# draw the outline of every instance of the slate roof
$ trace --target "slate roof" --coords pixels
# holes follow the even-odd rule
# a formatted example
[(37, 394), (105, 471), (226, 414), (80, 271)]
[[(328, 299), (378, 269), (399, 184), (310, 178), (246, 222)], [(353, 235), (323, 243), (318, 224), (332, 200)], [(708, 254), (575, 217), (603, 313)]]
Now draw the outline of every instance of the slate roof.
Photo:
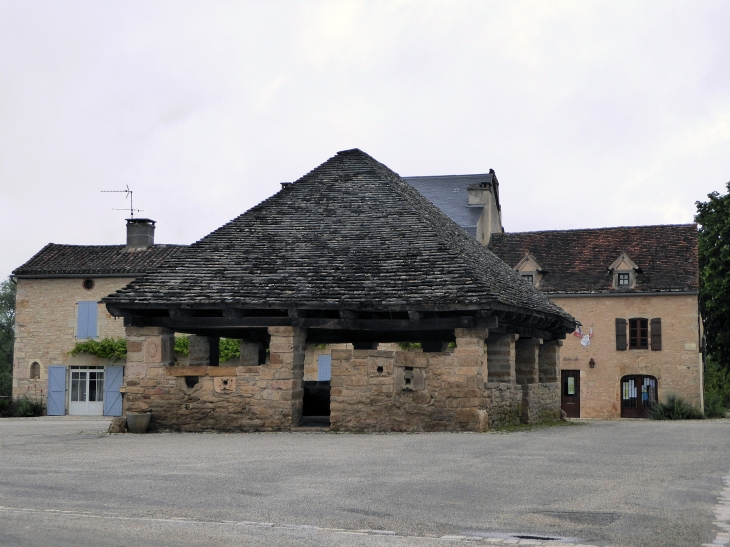
[(485, 182), (492, 183), (492, 173), (485, 174), (403, 177), (403, 179), (439, 208), (473, 237), (476, 237), (477, 223), (483, 210), (483, 205), (473, 206), (468, 206), (468, 186), (472, 184), (479, 184)]
[(221, 304), (249, 307), (349, 308), (366, 310), (488, 308), (497, 303), (573, 323), (573, 318), (547, 299), (394, 172), (358, 149), (343, 151), (255, 207), (171, 257), (161, 267), (102, 300), (116, 309)]
[(178, 252), (184, 246), (176, 245), (156, 245), (144, 250), (128, 251), (125, 245), (66, 245), (49, 243), (28, 261), (13, 271), (13, 275), (20, 277), (73, 276), (113, 275), (118, 276), (134, 276), (146, 273), (158, 266), (162, 261)]
[(643, 293), (658, 292), (697, 291), (699, 282), (697, 225), (686, 224), (568, 230), (494, 234), (489, 248), (513, 268), (529, 251), (545, 270), (539, 285), (540, 290), (551, 295), (563, 293), (612, 293), (612, 274), (608, 269), (623, 251), (640, 269), (636, 276), (636, 286), (628, 292)]

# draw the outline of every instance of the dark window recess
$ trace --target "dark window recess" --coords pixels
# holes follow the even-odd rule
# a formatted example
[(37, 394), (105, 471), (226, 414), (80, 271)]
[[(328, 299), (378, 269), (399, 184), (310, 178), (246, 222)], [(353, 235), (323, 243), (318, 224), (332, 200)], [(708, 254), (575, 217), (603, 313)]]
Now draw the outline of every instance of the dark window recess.
[(529, 274), (523, 274), (522, 277), (523, 279), (531, 284), (533, 284), (533, 275)]
[(82, 285), (85, 290), (90, 290), (94, 288), (95, 284), (95, 282), (91, 279), (87, 279), (83, 280)]
[(618, 278), (618, 286), (623, 287), (628, 287), (630, 284), (630, 274), (628, 273), (619, 273), (617, 274)]
[(38, 362), (34, 362), (31, 364), (30, 371), (30, 379), (40, 379), (40, 366)]
[(622, 318), (616, 318), (615, 322), (616, 324), (616, 350), (627, 350), (627, 339), (626, 324), (626, 320)]
[(648, 349), (648, 337), (649, 333), (648, 324), (648, 319), (642, 318), (633, 318), (629, 320), (629, 349)]
[(658, 351), (662, 349), (662, 341), (661, 322), (661, 318), (652, 318), (650, 322), (651, 342), (651, 350)]
[(199, 380), (199, 376), (185, 376), (185, 383), (188, 388), (194, 388), (197, 384)]

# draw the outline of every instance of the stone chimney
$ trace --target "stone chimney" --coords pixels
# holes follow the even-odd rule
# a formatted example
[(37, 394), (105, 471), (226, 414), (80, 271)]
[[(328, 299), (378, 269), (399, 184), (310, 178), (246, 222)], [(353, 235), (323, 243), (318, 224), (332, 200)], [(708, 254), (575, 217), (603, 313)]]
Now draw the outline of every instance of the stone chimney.
[(481, 215), (477, 224), (477, 238), (484, 246), (489, 245), (491, 239), (491, 235), (495, 233), (503, 233), (503, 229), (501, 215), (501, 208), (499, 201), (498, 188), (499, 184), (493, 169), (490, 169), (487, 180), (476, 184), (469, 185), (468, 190), (468, 203), (470, 207), (478, 206), (482, 206), (483, 210)]
[(155, 221), (143, 218), (131, 218), (127, 220), (127, 242), (126, 246), (127, 250), (132, 251), (143, 250), (148, 248), (154, 244)]

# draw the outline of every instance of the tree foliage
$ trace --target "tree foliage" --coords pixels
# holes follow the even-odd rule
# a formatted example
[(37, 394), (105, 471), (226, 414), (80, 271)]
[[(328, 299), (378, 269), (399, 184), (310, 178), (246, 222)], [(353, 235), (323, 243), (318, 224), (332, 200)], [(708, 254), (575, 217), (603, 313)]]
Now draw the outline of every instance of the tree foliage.
[(7, 279), (0, 284), (0, 396), (10, 396), (12, 391), (12, 375), (14, 332), (15, 305), (16, 285), (9, 279)]
[(700, 225), (699, 236), (700, 302), (704, 322), (707, 353), (713, 356), (722, 368), (730, 368), (730, 181), (726, 185), (729, 193), (722, 196), (715, 192), (708, 194), (708, 202), (696, 202), (697, 208), (696, 222)]

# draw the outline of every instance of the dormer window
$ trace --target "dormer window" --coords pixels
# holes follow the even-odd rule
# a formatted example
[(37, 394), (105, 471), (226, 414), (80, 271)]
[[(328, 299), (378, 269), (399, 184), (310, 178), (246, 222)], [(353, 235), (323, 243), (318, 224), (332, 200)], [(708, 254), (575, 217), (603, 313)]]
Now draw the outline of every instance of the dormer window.
[(636, 272), (638, 272), (639, 268), (624, 251), (622, 252), (616, 260), (609, 266), (609, 270), (612, 274), (612, 288), (616, 290), (629, 290), (634, 287), (636, 280)]
[(513, 268), (521, 275), (522, 279), (531, 284), (535, 287), (539, 286), (541, 278), (545, 272), (541, 266), (534, 257), (528, 252), (522, 260)]

